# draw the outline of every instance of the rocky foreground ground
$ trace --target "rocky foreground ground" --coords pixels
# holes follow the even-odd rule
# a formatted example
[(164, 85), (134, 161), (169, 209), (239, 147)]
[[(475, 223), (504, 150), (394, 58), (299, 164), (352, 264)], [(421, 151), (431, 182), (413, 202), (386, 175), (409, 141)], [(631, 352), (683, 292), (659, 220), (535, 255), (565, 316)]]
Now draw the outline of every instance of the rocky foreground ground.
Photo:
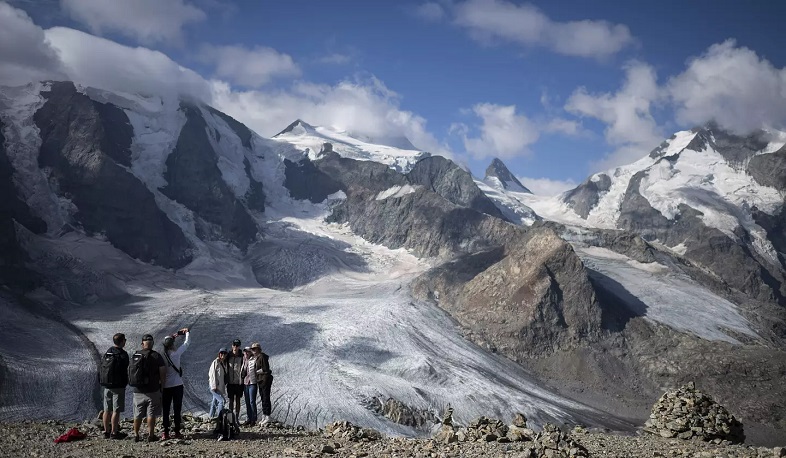
[[(332, 430), (309, 431), (273, 424), (267, 427), (244, 428), (237, 440), (218, 442), (206, 426), (196, 425), (188, 428), (186, 439), (135, 443), (131, 437), (121, 440), (104, 439), (99, 428), (90, 422), (78, 423), (57, 421), (35, 422), (0, 422), (0, 456), (17, 457), (118, 457), (330, 457), (485, 457), (489, 456), (532, 457), (557, 457), (580, 456), (603, 457), (728, 457), (786, 457), (786, 449), (754, 447), (743, 445), (717, 445), (697, 440), (668, 439), (653, 435), (625, 436), (576, 429), (568, 433), (555, 432), (560, 443), (549, 449), (546, 435), (542, 436), (538, 444), (531, 441), (505, 443), (492, 441), (446, 443), (432, 439), (349, 437), (337, 429)], [(65, 443), (54, 443), (54, 439), (73, 427), (89, 435), (83, 440)], [(130, 433), (130, 425), (124, 423), (123, 429)], [(573, 451), (563, 445), (574, 447)]]

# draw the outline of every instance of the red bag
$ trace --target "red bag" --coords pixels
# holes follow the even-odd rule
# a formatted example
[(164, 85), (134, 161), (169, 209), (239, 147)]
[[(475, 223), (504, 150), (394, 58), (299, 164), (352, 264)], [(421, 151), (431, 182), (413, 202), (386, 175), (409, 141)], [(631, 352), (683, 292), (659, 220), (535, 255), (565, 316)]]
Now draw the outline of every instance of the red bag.
[(56, 443), (69, 442), (83, 439), (87, 437), (87, 434), (81, 432), (76, 428), (70, 428), (67, 432), (53, 441)]

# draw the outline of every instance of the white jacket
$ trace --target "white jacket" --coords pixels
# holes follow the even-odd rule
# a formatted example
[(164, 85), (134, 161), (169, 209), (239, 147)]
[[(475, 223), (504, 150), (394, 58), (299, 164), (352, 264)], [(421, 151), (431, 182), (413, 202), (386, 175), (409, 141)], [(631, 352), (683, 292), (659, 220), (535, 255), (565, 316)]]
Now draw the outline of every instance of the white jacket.
[[(173, 365), (179, 369), (182, 369), (181, 358), (182, 353), (187, 349), (190, 344), (190, 333), (186, 332), (184, 341), (178, 349), (172, 352), (162, 352), (162, 356), (167, 367), (166, 378), (163, 387), (168, 388), (183, 385), (183, 381), (181, 377), (178, 373), (172, 366)], [(167, 355), (170, 358), (167, 361)], [(170, 365), (169, 360), (173, 363)]]
[(209, 371), (209, 384), (211, 390), (218, 390), (218, 392), (224, 396), (226, 396), (226, 390), (225, 379), (226, 369), (225, 364), (221, 363), (217, 357), (211, 364)]

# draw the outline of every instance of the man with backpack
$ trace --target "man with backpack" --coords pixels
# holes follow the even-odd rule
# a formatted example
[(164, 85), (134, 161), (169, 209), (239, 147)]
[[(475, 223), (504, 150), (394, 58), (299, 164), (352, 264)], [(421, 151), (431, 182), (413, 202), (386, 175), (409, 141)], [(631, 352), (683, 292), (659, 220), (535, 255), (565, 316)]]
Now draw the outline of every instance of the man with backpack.
[[(181, 360), (181, 356), (190, 344), (190, 334), (188, 328), (183, 328), (173, 334), (165, 337), (163, 343), (164, 350), (163, 355), (167, 363), (166, 376), (163, 385), (162, 399), (163, 407), (163, 432), (162, 439), (166, 440), (171, 438), (182, 439), (181, 428), (181, 415), (183, 394), (184, 390), (182, 377), (183, 371)], [(174, 408), (174, 434), (170, 437), (170, 420), (169, 415), (172, 404)], [(185, 339), (180, 347), (176, 349), (174, 345), (176, 337), (180, 335), (184, 335)]]
[(227, 387), (227, 393), (229, 400), (228, 409), (234, 411), (236, 419), (240, 417), (241, 401), (243, 397), (244, 389), (242, 372), (244, 360), (244, 356), (241, 347), (241, 340), (235, 339), (232, 343), (232, 352), (228, 354), (226, 359), (228, 380)]
[(102, 360), (100, 371), (100, 384), (104, 387), (103, 394), (104, 405), (103, 420), (105, 438), (122, 439), (128, 435), (119, 430), (119, 414), (125, 411), (125, 389), (128, 382), (128, 374), (129, 356), (123, 348), (127, 342), (124, 333), (118, 333), (113, 336), (114, 346), (107, 350)]
[(161, 415), (162, 407), (162, 383), (166, 378), (166, 364), (160, 354), (153, 350), (154, 339), (152, 335), (147, 334), (142, 337), (142, 348), (132, 355), (128, 368), (129, 385), (133, 386), (134, 414), (134, 423), (135, 443), (141, 440), (139, 435), (142, 419), (147, 418), (148, 431), (147, 442), (157, 441), (158, 437), (154, 434), (156, 418)]

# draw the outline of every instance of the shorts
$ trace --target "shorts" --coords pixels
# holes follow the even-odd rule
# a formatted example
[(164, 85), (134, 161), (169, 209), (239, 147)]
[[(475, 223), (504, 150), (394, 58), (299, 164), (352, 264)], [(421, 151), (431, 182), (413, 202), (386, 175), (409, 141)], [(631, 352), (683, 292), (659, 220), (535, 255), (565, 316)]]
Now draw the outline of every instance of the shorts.
[(242, 398), (244, 390), (243, 385), (237, 384), (227, 384), (227, 394), (228, 398), (233, 399), (231, 398), (238, 399)]
[(105, 412), (125, 412), (125, 387), (122, 388), (104, 388), (103, 404)]
[(139, 419), (160, 417), (162, 414), (162, 395), (160, 391), (157, 391), (149, 393), (134, 393), (133, 397), (134, 403), (134, 419)]

